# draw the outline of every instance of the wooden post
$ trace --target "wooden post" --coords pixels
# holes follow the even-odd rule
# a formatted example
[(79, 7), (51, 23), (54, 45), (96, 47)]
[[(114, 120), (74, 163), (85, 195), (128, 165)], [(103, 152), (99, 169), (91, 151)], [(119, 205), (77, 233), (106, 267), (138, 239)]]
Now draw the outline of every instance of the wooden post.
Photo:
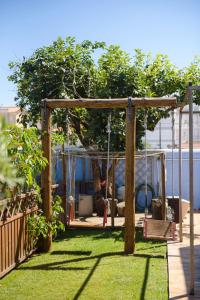
[(76, 157), (74, 156), (72, 156), (72, 166), (71, 179), (70, 177), (71, 183), (71, 194), (73, 197), (74, 201), (72, 205), (73, 207), (73, 220), (75, 217), (75, 195), (76, 197), (75, 192), (75, 175), (76, 171), (75, 173), (76, 169)]
[[(138, 107), (163, 107), (168, 106), (173, 107), (177, 107), (177, 103), (176, 98), (165, 98), (129, 98), (129, 104), (126, 113), (126, 172), (125, 181), (126, 185), (125, 192), (125, 206), (125, 253), (133, 253), (135, 245), (135, 169), (135, 137), (136, 133), (135, 110)], [(44, 110), (48, 116), (43, 118), (44, 128), (49, 128), (50, 124), (50, 109), (59, 108), (95, 108), (93, 109), (102, 108), (123, 108), (127, 107), (127, 99), (82, 99), (46, 99), (44, 102), (47, 109)], [(51, 139), (49, 130), (44, 134), (43, 141), (44, 154), (49, 160), (49, 165), (45, 170), (43, 177), (43, 185), (45, 193), (45, 200), (44, 202), (46, 206), (45, 213), (49, 219), (51, 215), (51, 196), (50, 187), (49, 187), (51, 179), (49, 175), (51, 175), (50, 148), (50, 143)], [(100, 180), (96, 186), (96, 187), (100, 186)], [(93, 170), (95, 166), (93, 163)], [(45, 184), (48, 182), (47, 187)]]
[[(46, 100), (43, 101), (42, 114), (42, 145), (43, 153), (44, 157), (48, 160), (48, 164), (47, 165), (43, 171), (41, 177), (41, 183), (43, 195), (43, 206), (44, 216), (46, 217), (47, 221), (50, 221), (52, 216), (52, 192), (51, 187), (52, 183), (51, 172), (51, 109), (49, 109), (46, 105)], [(48, 252), (50, 250), (52, 242), (52, 236), (51, 232), (49, 232), (47, 238), (44, 238), (42, 242), (42, 249), (44, 252)]]
[(193, 185), (193, 108), (192, 89), (192, 85), (190, 82), (189, 89), (189, 175), (190, 173), (189, 182), (189, 187), (190, 207), (190, 295), (194, 295), (194, 279), (195, 275), (194, 268), (194, 223), (193, 208), (194, 204)]
[(183, 240), (182, 223), (182, 109), (180, 109), (179, 112), (179, 239), (181, 243)]
[(66, 162), (66, 158), (65, 153), (64, 144), (63, 142), (62, 149), (62, 180), (63, 191), (62, 200), (62, 206), (64, 211), (63, 214), (63, 220), (65, 226), (67, 223), (67, 177)]
[(112, 195), (111, 210), (111, 227), (114, 228), (114, 224), (115, 210), (115, 171), (116, 161), (117, 160), (113, 159), (112, 166)]
[(124, 248), (126, 254), (130, 254), (134, 253), (135, 245), (135, 147), (136, 127), (135, 108), (132, 104), (131, 98), (129, 98), (128, 107), (126, 110), (126, 148), (125, 155), (126, 159), (125, 176), (125, 250)]
[(163, 153), (162, 152), (160, 157), (161, 159), (161, 171), (162, 187), (162, 219), (165, 220), (166, 220), (166, 171), (165, 154)]

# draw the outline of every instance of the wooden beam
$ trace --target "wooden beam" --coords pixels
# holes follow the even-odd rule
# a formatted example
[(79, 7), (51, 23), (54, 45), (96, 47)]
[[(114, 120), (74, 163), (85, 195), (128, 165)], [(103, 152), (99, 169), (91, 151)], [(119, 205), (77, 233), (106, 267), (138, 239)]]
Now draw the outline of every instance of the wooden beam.
[[(194, 217), (193, 212), (194, 200), (193, 179), (193, 104), (192, 89), (190, 88), (189, 91), (189, 98), (188, 96), (189, 102), (189, 175), (190, 173), (189, 180), (189, 188), (190, 208), (190, 295), (194, 295), (194, 284), (195, 278), (194, 257)], [(190, 87), (193, 86), (190, 83)]]
[(136, 133), (136, 123), (135, 108), (130, 104), (126, 110), (126, 154), (125, 177), (125, 243), (124, 248), (126, 254), (133, 254), (135, 247), (135, 151), (136, 145), (135, 147)]
[[(104, 99), (86, 99), (80, 98), (82, 99), (46, 99), (47, 105), (48, 107), (52, 109), (57, 108), (77, 108), (75, 107), (82, 108), (126, 108), (127, 106), (127, 102), (128, 102), (127, 98)], [(177, 102), (175, 97), (171, 98), (165, 97), (155, 98), (132, 98), (132, 104), (136, 107), (167, 107), (167, 106), (171, 107), (175, 107), (177, 106)]]
[(183, 222), (182, 213), (182, 109), (180, 109), (179, 112), (179, 239), (181, 243), (183, 240), (183, 235), (182, 220)]
[(165, 154), (163, 153), (161, 153), (161, 173), (162, 189), (162, 219), (165, 220), (166, 220), (166, 171)]
[[(43, 102), (42, 115), (42, 144), (43, 154), (46, 159), (47, 159), (48, 163), (41, 175), (41, 183), (43, 194), (43, 206), (44, 216), (46, 217), (47, 221), (50, 221), (52, 216), (52, 190), (51, 188), (52, 184), (51, 173), (51, 111), (46, 105), (45, 101)], [(49, 232), (47, 238), (44, 238), (42, 242), (42, 249), (44, 252), (48, 252), (50, 250), (52, 242), (52, 236), (51, 232)]]
[(114, 228), (114, 224), (115, 212), (115, 174), (116, 160), (114, 159), (112, 163), (112, 195), (111, 210), (111, 227)]
[[(82, 151), (77, 151), (75, 150), (72, 152), (73, 156), (83, 158), (98, 158), (99, 160), (99, 156), (102, 159), (107, 159), (107, 152), (103, 151)], [(110, 159), (117, 159), (122, 158), (120, 159), (125, 159), (125, 152), (121, 151), (122, 152), (110, 152)], [(149, 157), (156, 156), (160, 156), (161, 153), (163, 153), (163, 151), (158, 149), (157, 151), (155, 150), (147, 150), (147, 156)], [(139, 150), (141, 151), (137, 151), (135, 157), (143, 159), (145, 155), (145, 151)]]

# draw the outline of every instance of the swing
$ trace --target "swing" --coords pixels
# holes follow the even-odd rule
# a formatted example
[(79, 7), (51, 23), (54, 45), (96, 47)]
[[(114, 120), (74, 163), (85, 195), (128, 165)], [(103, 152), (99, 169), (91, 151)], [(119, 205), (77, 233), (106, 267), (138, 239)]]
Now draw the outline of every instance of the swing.
[(110, 144), (111, 126), (111, 113), (109, 113), (107, 124), (108, 141), (107, 152), (107, 157), (106, 174), (106, 189), (104, 203), (104, 210), (103, 223), (103, 227), (105, 227), (107, 223), (108, 210), (109, 206), (108, 193), (108, 184), (109, 170), (110, 152)]
[(75, 211), (74, 208), (75, 204), (74, 197), (72, 195), (72, 183), (71, 181), (72, 175), (71, 158), (69, 146), (69, 117), (67, 112), (67, 143), (68, 161), (68, 172), (70, 180), (69, 181), (69, 195), (67, 201), (69, 209), (69, 212), (67, 218), (67, 226), (70, 226), (70, 222), (74, 220)]
[[(163, 220), (157, 220), (148, 217), (148, 209), (147, 204), (145, 210), (145, 215), (143, 227), (143, 235), (145, 239), (167, 240), (174, 240), (175, 238), (176, 225), (174, 221), (166, 220), (166, 215), (163, 216)], [(147, 137), (147, 115), (145, 114), (144, 122), (145, 134), (145, 167), (146, 171), (145, 182), (145, 189), (146, 205), (147, 203), (147, 185), (148, 187), (147, 178)], [(172, 149), (173, 147), (173, 142), (172, 144)]]

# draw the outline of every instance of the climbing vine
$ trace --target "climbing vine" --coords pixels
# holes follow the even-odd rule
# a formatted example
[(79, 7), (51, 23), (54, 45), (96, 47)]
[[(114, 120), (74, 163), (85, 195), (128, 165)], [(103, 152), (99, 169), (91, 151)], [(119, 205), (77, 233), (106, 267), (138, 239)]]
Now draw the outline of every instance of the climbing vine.
[(59, 231), (64, 231), (65, 228), (63, 223), (60, 221), (60, 217), (63, 212), (63, 207), (62, 209), (61, 202), (62, 202), (61, 198), (57, 195), (54, 199), (52, 209), (52, 217), (50, 221), (47, 221), (45, 216), (43, 214), (42, 210), (39, 210), (38, 213), (33, 215), (28, 218), (28, 231), (29, 231), (35, 245), (36, 245), (39, 238), (41, 237), (46, 238), (49, 232), (52, 232), (53, 237), (57, 237), (56, 236)]
[[(47, 164), (47, 160), (43, 155), (41, 143), (41, 132), (36, 127), (26, 128), (13, 126), (1, 127), (4, 129), (0, 131), (0, 149), (2, 150), (0, 156), (0, 163), (2, 160), (2, 164), (0, 167), (4, 164), (4, 173), (1, 173), (0, 178), (0, 187), (7, 185), (7, 193), (14, 194), (28, 192), (32, 190), (36, 191), (36, 202), (39, 208), (38, 213), (31, 216), (28, 220), (28, 227), (35, 244), (40, 236), (45, 237), (50, 230), (54, 236), (55, 236), (59, 230), (63, 230), (64, 226), (60, 219), (60, 215), (63, 211), (61, 204), (61, 200), (59, 196), (55, 196), (53, 203), (52, 210), (53, 211), (51, 220), (47, 221), (41, 208), (41, 204), (42, 200), (40, 188), (40, 174)], [(61, 134), (53, 133), (53, 146), (59, 143), (63, 143), (63, 135)]]

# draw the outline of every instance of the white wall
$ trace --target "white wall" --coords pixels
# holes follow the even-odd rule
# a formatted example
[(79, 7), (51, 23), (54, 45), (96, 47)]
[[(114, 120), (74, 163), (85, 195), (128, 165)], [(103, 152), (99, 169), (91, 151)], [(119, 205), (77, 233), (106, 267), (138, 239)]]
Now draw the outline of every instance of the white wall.
[[(172, 119), (170, 115), (170, 117), (165, 119), (161, 119), (156, 126), (153, 132), (151, 131), (147, 131), (147, 143), (150, 149), (167, 149), (171, 148), (172, 140)], [(194, 104), (193, 124), (194, 138), (193, 136), (194, 143), (199, 143), (200, 145), (200, 115), (199, 106), (195, 105)], [(184, 109), (184, 113), (182, 115), (182, 143), (184, 143), (186, 148), (189, 140), (189, 114), (187, 105)], [(174, 123), (175, 131), (175, 143), (176, 147), (178, 147), (179, 141), (179, 110), (175, 110), (175, 125)]]
[[(196, 209), (200, 209), (200, 149), (196, 150), (194, 150), (194, 208)], [(187, 150), (183, 150), (182, 153), (182, 198), (189, 200), (189, 151)], [(172, 154), (171, 150), (166, 150), (166, 168), (167, 172), (166, 177), (166, 191), (167, 195), (172, 195)], [(174, 179), (173, 183), (174, 189), (174, 195), (178, 195), (179, 193), (179, 185), (178, 174), (179, 176), (178, 170), (179, 166), (178, 159), (179, 157), (178, 150), (174, 150)]]

